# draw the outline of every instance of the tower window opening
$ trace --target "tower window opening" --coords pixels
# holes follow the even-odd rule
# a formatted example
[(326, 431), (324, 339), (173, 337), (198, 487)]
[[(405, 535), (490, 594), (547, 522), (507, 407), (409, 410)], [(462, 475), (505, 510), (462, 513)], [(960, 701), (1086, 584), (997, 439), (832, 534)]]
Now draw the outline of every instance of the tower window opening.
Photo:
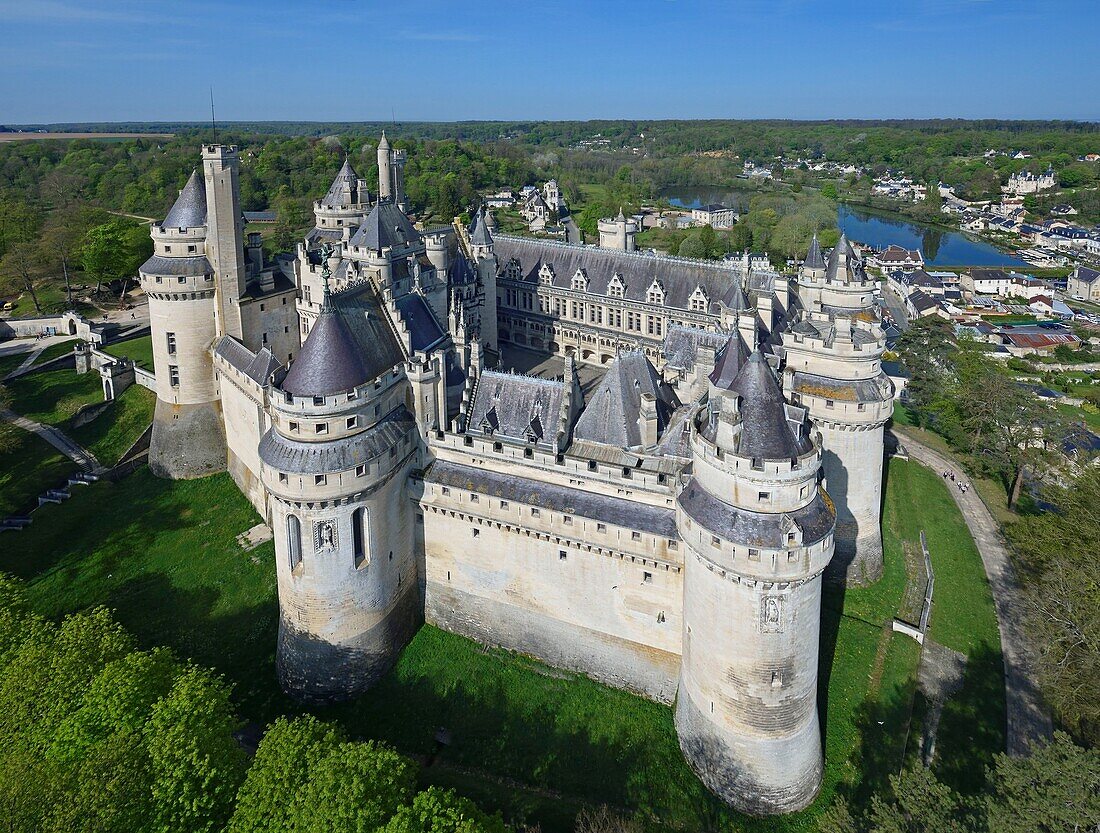
[(294, 515), (288, 515), (286, 523), (288, 563), (291, 570), (293, 570), (302, 562), (301, 539), (301, 528), (299, 519)]
[(320, 422), (315, 425), (315, 434), (328, 434), (328, 426), (327, 422)]
[(315, 475), (315, 485), (325, 485), (327, 481), (327, 476), (323, 474), (318, 474), (320, 475)]
[(324, 396), (313, 396), (313, 406), (323, 406), (325, 403)]
[(352, 416), (347, 418), (346, 423), (346, 429), (353, 429), (357, 427), (358, 423), (357, 416)]
[(567, 560), (568, 555), (567, 551), (563, 550), (559, 550), (558, 556), (561, 561)]
[(171, 387), (178, 388), (180, 384), (180, 382), (178, 366), (174, 365), (169, 365), (169, 381)]
[(653, 574), (647, 571), (643, 571), (643, 583), (653, 583)]
[(761, 501), (766, 501), (770, 500), (770, 493), (765, 491), (760, 491), (762, 492), (758, 492), (758, 499)]
[(166, 337), (167, 351), (169, 355), (176, 355), (176, 337), (174, 332), (167, 332)]
[(352, 523), (354, 558), (354, 567), (359, 568), (368, 563), (367, 552), (365, 544), (366, 536), (366, 525), (367, 521), (365, 508), (361, 507), (355, 510), (352, 514)]

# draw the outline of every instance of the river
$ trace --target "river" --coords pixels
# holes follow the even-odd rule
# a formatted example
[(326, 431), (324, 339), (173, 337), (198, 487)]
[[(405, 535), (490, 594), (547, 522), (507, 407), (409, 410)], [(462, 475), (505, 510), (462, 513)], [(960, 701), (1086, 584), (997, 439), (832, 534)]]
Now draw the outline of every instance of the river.
[[(851, 240), (881, 249), (891, 244), (922, 251), (927, 266), (997, 266), (1028, 267), (1027, 262), (1001, 251), (990, 244), (967, 234), (913, 221), (900, 215), (838, 204), (837, 225)], [(688, 209), (711, 203), (720, 203), (732, 206), (742, 213), (747, 209), (751, 198), (757, 191), (717, 187), (671, 187), (661, 194), (674, 206)]]

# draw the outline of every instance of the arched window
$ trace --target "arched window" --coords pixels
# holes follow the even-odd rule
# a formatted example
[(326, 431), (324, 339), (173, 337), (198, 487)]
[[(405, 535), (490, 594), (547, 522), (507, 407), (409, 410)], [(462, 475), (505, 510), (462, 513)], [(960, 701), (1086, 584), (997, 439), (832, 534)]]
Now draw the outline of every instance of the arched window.
[(287, 531), (287, 549), (289, 566), (292, 571), (302, 562), (301, 536), (301, 527), (299, 519), (294, 515), (288, 515), (286, 523)]
[(366, 548), (367, 532), (366, 525), (367, 521), (365, 508), (360, 507), (353, 512), (352, 519), (353, 542), (354, 548), (354, 566), (358, 568), (368, 563), (367, 546)]

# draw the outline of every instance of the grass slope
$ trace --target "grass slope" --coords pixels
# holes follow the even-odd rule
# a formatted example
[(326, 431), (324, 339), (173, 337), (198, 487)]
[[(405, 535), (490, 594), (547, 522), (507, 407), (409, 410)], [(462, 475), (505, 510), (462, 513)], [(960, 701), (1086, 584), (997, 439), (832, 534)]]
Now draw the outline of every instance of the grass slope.
[[(898, 767), (910, 715), (918, 650), (915, 643), (888, 630), (904, 591), (903, 541), (922, 525), (927, 529), (956, 510), (935, 500), (937, 488), (949, 500), (937, 478), (914, 464), (891, 460), (886, 488), (885, 576), (866, 590), (828, 590), (824, 604), (821, 707), (825, 725), (826, 769), (822, 796), (811, 809), (790, 817), (754, 821), (730, 812), (708, 793), (685, 765), (678, 747), (669, 708), (430, 627), (423, 627), (390, 675), (358, 702), (321, 711), (359, 736), (384, 738), (406, 752), (432, 755), (436, 728), (446, 726), (454, 737), (421, 780), (455, 787), (513, 818), (540, 822), (544, 831), (569, 830), (580, 803), (609, 803), (661, 820), (655, 827), (680, 830), (802, 831), (815, 829), (817, 816), (838, 791), (860, 802)], [(277, 691), (272, 673), (277, 615), (272, 544), (244, 554), (233, 538), (259, 519), (226, 475), (179, 483), (158, 480), (144, 470), (116, 484), (102, 483), (76, 493), (66, 505), (44, 509), (41, 521), (20, 534), (20, 548), (0, 558), (0, 566), (29, 580), (35, 606), (51, 617), (105, 602), (145, 645), (168, 644), (182, 655), (216, 668), (234, 682), (242, 716), (262, 723), (297, 709)], [(974, 572), (963, 564), (957, 571), (960, 581), (974, 581)], [(938, 612), (946, 620), (951, 608), (946, 602)]]
[[(29, 511), (35, 507), (37, 496), (49, 489), (60, 485), (78, 468), (70, 460), (36, 435), (5, 423), (0, 425), (0, 450), (0, 518)], [(13, 546), (15, 542), (12, 538), (5, 538), (1, 548)], [(11, 537), (15, 533), (5, 533)]]
[(154, 366), (151, 341), (151, 336), (147, 335), (142, 337), (114, 343), (103, 348), (103, 352), (119, 357), (124, 356), (130, 358), (137, 365), (152, 372)]
[(66, 426), (65, 431), (75, 441), (92, 452), (104, 466), (114, 466), (123, 455), (152, 423), (156, 397), (152, 392), (135, 384), (128, 388), (94, 420), (79, 427)]

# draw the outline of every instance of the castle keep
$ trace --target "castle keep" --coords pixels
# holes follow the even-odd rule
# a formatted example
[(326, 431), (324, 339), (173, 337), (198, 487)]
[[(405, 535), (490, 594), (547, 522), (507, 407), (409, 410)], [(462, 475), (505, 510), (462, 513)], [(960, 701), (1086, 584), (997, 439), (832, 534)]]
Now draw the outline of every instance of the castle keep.
[(348, 161), (314, 208), (315, 226), (291, 254), (269, 262), (241, 220), (236, 149), (211, 145), (166, 218), (151, 228), (156, 252), (140, 270), (149, 300), (158, 390), (149, 465), (162, 477), (187, 478), (227, 469), (274, 531), (280, 611), (277, 666), (282, 687), (305, 702), (325, 703), (357, 696), (386, 673), (422, 622), (518, 651), (672, 705), (684, 755), (707, 787), (744, 812), (761, 815), (802, 809), (818, 793), (823, 763), (816, 697), (822, 581), (870, 582), (882, 574), (879, 526), (883, 431), (893, 392), (879, 365), (885, 339), (875, 319), (874, 284), (846, 239), (828, 254), (814, 241), (796, 279), (740, 261), (701, 262), (635, 250), (633, 223), (621, 216), (600, 221), (601, 247), (492, 234), (490, 217), (480, 210), (469, 227), (418, 228), (409, 217), (402, 177), (405, 156), (383, 137), (378, 147), (379, 189), (373, 195)]

